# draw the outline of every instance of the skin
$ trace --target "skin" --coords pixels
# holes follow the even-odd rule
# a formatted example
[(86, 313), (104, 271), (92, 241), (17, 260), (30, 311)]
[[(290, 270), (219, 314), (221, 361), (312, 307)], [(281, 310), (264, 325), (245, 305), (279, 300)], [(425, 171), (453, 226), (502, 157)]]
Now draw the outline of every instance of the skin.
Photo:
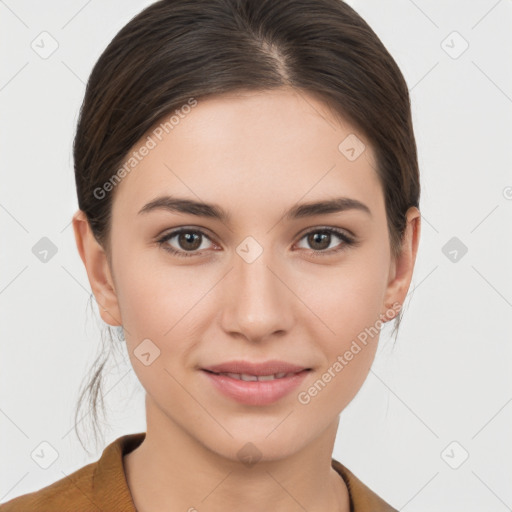
[[(297, 392), (307, 390), (348, 349), (359, 334), (390, 312), (390, 304), (403, 304), (411, 281), (420, 233), (420, 212), (414, 207), (407, 212), (407, 225), (402, 252), (396, 260), (392, 258), (382, 189), (375, 172), (376, 160), (369, 141), (348, 123), (337, 119), (318, 98), (286, 88), (272, 91), (229, 94), (203, 100), (116, 186), (112, 212), (111, 259), (96, 241), (81, 210), (72, 217), (77, 245), (103, 320), (112, 326), (123, 325), (132, 366), (146, 392), (147, 432), (143, 444), (123, 458), (129, 487), (138, 512), (199, 509), (215, 512), (231, 507), (252, 511), (350, 510), (346, 484), (330, 465), (340, 414), (361, 388), (373, 362), (379, 335), (371, 337), (365, 347), (307, 404), (298, 403)], [(269, 406), (243, 405), (219, 393), (198, 368), (233, 359), (260, 361), (276, 358), (313, 368), (300, 388)], [(218, 204), (231, 214), (230, 222), (162, 210), (137, 214), (144, 205), (163, 193)], [(340, 196), (355, 198), (368, 206), (372, 216), (356, 209), (285, 221), (283, 213), (297, 204)], [(160, 236), (182, 226), (204, 231), (199, 248), (192, 257), (173, 256), (154, 241)], [(323, 246), (304, 235), (327, 226), (351, 231), (360, 243), (333, 253), (346, 242), (334, 235)], [(348, 134), (356, 134), (366, 145), (365, 151), (353, 162), (337, 149)], [(264, 251), (254, 262), (248, 264), (235, 250), (248, 235), (254, 238)], [(144, 339), (149, 339), (160, 349), (160, 356), (146, 367), (133, 352)], [(261, 452), (261, 460), (249, 468), (238, 459), (237, 452), (249, 441)], [(184, 252), (192, 245), (177, 236), (164, 243)]]

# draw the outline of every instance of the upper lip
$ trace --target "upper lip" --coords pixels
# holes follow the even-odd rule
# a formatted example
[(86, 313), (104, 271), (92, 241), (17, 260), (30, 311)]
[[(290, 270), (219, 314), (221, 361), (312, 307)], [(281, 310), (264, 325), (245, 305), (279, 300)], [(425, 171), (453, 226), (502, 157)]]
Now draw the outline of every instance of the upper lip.
[(297, 373), (304, 370), (309, 370), (310, 368), (303, 366), (289, 363), (284, 361), (276, 360), (272, 360), (256, 363), (258, 362), (254, 362), (239, 360), (235, 360), (202, 368), (203, 370), (207, 370), (216, 373), (229, 373), (253, 375), (257, 376), (268, 375), (272, 375), (280, 373)]

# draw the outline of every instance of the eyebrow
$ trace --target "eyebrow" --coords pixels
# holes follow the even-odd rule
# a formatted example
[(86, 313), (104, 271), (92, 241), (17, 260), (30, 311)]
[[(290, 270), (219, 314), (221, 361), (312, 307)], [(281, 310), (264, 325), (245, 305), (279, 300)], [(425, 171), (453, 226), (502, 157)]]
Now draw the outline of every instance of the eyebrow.
[[(202, 202), (189, 199), (167, 196), (160, 196), (143, 206), (138, 213), (143, 214), (157, 210), (162, 210), (193, 215), (200, 217), (216, 219), (224, 223), (229, 223), (231, 219), (231, 215), (221, 207), (215, 204)], [(286, 211), (283, 217), (287, 220), (291, 220), (325, 214), (337, 213), (352, 210), (358, 210), (366, 213), (371, 217), (372, 215), (371, 210), (363, 203), (355, 199), (346, 197), (340, 197), (332, 199), (299, 204)]]

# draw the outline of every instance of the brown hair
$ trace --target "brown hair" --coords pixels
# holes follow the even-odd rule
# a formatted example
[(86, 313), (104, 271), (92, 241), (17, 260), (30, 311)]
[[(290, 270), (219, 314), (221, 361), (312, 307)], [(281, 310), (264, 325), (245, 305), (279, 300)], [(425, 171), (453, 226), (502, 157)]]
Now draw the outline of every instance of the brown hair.
[[(375, 152), (377, 163), (376, 170), (383, 188), (391, 248), (394, 258), (399, 254), (409, 206), (419, 207), (420, 187), (416, 145), (413, 129), (408, 88), (400, 69), (375, 33), (353, 8), (339, 0), (161, 0), (146, 8), (121, 29), (101, 55), (89, 77), (74, 139), (74, 165), (79, 208), (84, 211), (97, 240), (110, 255), (109, 238), (112, 202), (115, 191), (100, 196), (97, 192), (122, 166), (131, 148), (163, 118), (189, 102), (190, 98), (199, 99), (232, 91), (261, 91), (286, 86), (317, 96), (341, 119), (346, 119), (368, 138)], [(96, 401), (101, 394), (101, 375), (109, 351), (103, 351), (94, 363), (95, 373), (80, 395), (75, 421), (84, 397), (88, 392), (95, 423), (97, 419)], [(395, 319), (395, 332), (401, 322), (401, 311)], [(122, 327), (116, 332), (122, 340)]]

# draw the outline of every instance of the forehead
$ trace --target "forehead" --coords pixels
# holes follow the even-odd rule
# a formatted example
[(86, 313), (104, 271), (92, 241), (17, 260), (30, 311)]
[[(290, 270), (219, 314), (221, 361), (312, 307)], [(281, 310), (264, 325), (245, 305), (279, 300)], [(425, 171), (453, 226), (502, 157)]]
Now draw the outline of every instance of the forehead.
[[(334, 116), (322, 101), (302, 91), (278, 89), (273, 91), (233, 93), (198, 100), (196, 105), (174, 120), (173, 124), (158, 124), (129, 151), (125, 162), (137, 152), (137, 162), (116, 187), (114, 209), (122, 209), (125, 215), (136, 213), (149, 201), (163, 194), (173, 194), (225, 204), (226, 209), (242, 208), (246, 205), (268, 207), (275, 201), (281, 203), (315, 199), (319, 197), (346, 195), (374, 205), (377, 210), (382, 204), (380, 185), (377, 177), (374, 152), (366, 138), (347, 122)], [(169, 120), (167, 115), (161, 123)], [(152, 148), (144, 151), (143, 146)]]

